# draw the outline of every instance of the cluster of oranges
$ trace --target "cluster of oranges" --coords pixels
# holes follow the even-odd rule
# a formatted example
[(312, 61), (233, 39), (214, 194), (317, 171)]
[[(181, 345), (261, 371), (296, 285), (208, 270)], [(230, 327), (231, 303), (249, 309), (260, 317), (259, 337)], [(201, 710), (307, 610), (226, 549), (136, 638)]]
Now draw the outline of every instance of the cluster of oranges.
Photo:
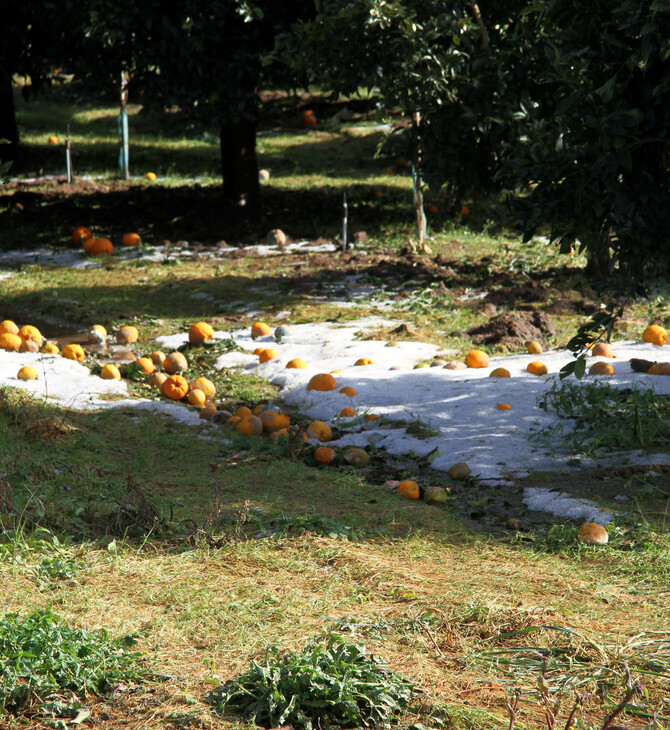
[[(22, 352), (41, 353), (47, 355), (58, 355), (81, 362), (85, 356), (83, 350), (79, 345), (73, 344), (66, 345), (61, 352), (60, 348), (55, 344), (46, 340), (38, 328), (29, 324), (20, 327), (14, 322), (8, 319), (0, 322), (0, 349), (11, 352)], [(38, 378), (37, 369), (32, 366), (23, 366), (16, 376), (23, 380), (33, 380)]]
[[(90, 229), (84, 226), (77, 226), (72, 233), (72, 239), (75, 244), (82, 246), (85, 253), (96, 256), (114, 253), (114, 246), (111, 240), (105, 237), (94, 237)], [(121, 239), (121, 245), (125, 247), (133, 247), (141, 245), (142, 241), (140, 235), (134, 232), (124, 234)]]

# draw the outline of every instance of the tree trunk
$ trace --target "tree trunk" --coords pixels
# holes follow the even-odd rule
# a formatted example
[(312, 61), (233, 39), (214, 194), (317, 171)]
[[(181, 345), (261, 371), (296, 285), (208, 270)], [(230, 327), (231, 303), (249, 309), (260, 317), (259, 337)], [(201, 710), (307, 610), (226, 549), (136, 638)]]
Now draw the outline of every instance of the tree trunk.
[(258, 211), (260, 207), (260, 188), (256, 150), (256, 142), (257, 122), (244, 120), (233, 124), (221, 124), (220, 136), (221, 162), (222, 169), (224, 196), (225, 200), (236, 206), (245, 206), (252, 211)]
[(593, 236), (588, 242), (586, 251), (587, 259), (587, 264), (585, 270), (587, 275), (599, 280), (607, 280), (610, 276), (610, 249), (609, 242), (602, 237), (598, 236)]
[(11, 74), (0, 63), (0, 139), (8, 140), (10, 144), (0, 144), (0, 161), (17, 160), (19, 137), (15, 111), (12, 82)]

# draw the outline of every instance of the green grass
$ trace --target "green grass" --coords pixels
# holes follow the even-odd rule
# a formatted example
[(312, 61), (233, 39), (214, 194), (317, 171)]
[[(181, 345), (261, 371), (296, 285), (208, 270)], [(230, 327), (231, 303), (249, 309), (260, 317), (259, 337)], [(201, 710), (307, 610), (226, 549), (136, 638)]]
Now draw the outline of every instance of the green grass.
[[(525, 484), (561, 487), (621, 509), (615, 495), (628, 496), (604, 550), (580, 544), (576, 525), (525, 513), (519, 505), (519, 487), (492, 489), (452, 484), (445, 476), (372, 449), (369, 468), (316, 467), (308, 449), (295, 448), (204, 424), (192, 426), (125, 407), (90, 413), (71, 412), (5, 389), (0, 400), (0, 577), (4, 614), (21, 620), (52, 607), (66, 625), (116, 636), (134, 635), (153, 669), (173, 681), (128, 682), (129, 690), (85, 698), (93, 720), (136, 729), (150, 726), (232, 728), (249, 727), (237, 714), (221, 716), (206, 698), (213, 687), (236, 687), (252, 665), (273, 673), (286, 656), (305, 666), (304, 649), (333, 634), (361, 643), (390, 670), (423, 690), (398, 728), (509, 728), (508, 691), (522, 691), (515, 726), (542, 727), (545, 719), (537, 684), (545, 660), (551, 661), (551, 698), (587, 676), (604, 691), (583, 707), (583, 727), (598, 726), (620, 699), (625, 662), (644, 679), (649, 698), (635, 698), (635, 713), (667, 712), (667, 641), (668, 605), (667, 475), (617, 472), (602, 468), (575, 475), (532, 475)], [(28, 143), (28, 172), (61, 173), (64, 151), (45, 142), (71, 124), (77, 169), (101, 177), (87, 189), (61, 195), (60, 187), (13, 184), (0, 191), (3, 247), (45, 245), (68, 248), (71, 228), (82, 223), (114, 238), (137, 229), (148, 243), (202, 242), (199, 256), (154, 265), (111, 258), (93, 270), (28, 264), (4, 281), (1, 317), (37, 323), (48, 336), (86, 333), (92, 324), (139, 326), (138, 354), (156, 350), (155, 336), (186, 330), (200, 318), (225, 331), (250, 326), (249, 310), (261, 311), (268, 322), (345, 322), (378, 314), (408, 326), (404, 333), (385, 326), (367, 336), (437, 342), (460, 356), (473, 346), (466, 329), (491, 317), (467, 297), (488, 290), (499, 310), (547, 309), (559, 330), (545, 345), (563, 346), (596, 300), (577, 256), (562, 256), (543, 242), (522, 243), (506, 229), (499, 201), (470, 200), (471, 217), (454, 221), (442, 195), (430, 196), (441, 211), (429, 219), (432, 256), (398, 255), (413, 232), (410, 174), (396, 165), (392, 148), (375, 160), (379, 134), (364, 123), (320, 127), (312, 133), (281, 122), (259, 137), (260, 164), (271, 170), (263, 216), (253, 221), (221, 214), (216, 141), (179, 115), (153, 115), (132, 107), (131, 171), (166, 174), (159, 184), (117, 182), (116, 107), (63, 97), (18, 104), (23, 137)], [(371, 240), (347, 254), (290, 256), (209, 259), (210, 250), (221, 239), (236, 244), (262, 242), (269, 229), (281, 226), (293, 239), (339, 236), (343, 189), (347, 189), (352, 230), (366, 230)], [(219, 402), (228, 407), (273, 401), (277, 390), (259, 377), (214, 369), (214, 358), (229, 346), (189, 348), (190, 372), (215, 380)], [(417, 470), (423, 483), (451, 487), (446, 506), (399, 499), (383, 481)], [(660, 295), (631, 305), (615, 337), (638, 337), (650, 320), (668, 318), (670, 304)], [(329, 300), (331, 289), (346, 300), (350, 274), (376, 289), (372, 296), (346, 309)], [(565, 390), (552, 403), (590, 428), (599, 423)], [(518, 290), (533, 281), (546, 287), (540, 299), (520, 300)], [(32, 710), (18, 706), (10, 724), (33, 723)], [(156, 397), (142, 381), (130, 381), (131, 394)], [(417, 436), (428, 435), (431, 428), (419, 418), (410, 426)], [(644, 415), (644, 424), (664, 425), (661, 411)], [(510, 513), (522, 522), (518, 532), (505, 526)], [(472, 511), (486, 511), (486, 519), (473, 528)], [(605, 402), (599, 390), (592, 404), (596, 412)], [(622, 420), (631, 403), (618, 403)]]

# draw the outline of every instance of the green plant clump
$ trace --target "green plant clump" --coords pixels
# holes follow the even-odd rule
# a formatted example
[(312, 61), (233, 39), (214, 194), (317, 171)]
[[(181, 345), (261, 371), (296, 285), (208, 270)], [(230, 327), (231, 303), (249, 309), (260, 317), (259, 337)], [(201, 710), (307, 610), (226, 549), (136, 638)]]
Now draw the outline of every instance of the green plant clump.
[(608, 451), (641, 449), (650, 450), (666, 448), (670, 441), (670, 398), (656, 393), (650, 389), (622, 389), (607, 385), (575, 384), (565, 381), (555, 385), (538, 399), (538, 405), (546, 411), (553, 411), (562, 419), (573, 419), (573, 431), (563, 423), (538, 433), (539, 440), (553, 442), (556, 435), (579, 453), (594, 453), (598, 451)]
[(0, 621), (0, 717), (4, 714), (41, 706), (67, 689), (83, 700), (90, 693), (100, 693), (121, 682), (138, 681), (146, 677), (148, 673), (139, 653), (127, 651), (136, 643), (136, 637), (128, 635), (112, 641), (104, 629), (94, 631), (73, 627), (49, 610), (38, 610), (24, 618), (16, 614), (6, 614)]
[(387, 727), (400, 710), (407, 707), (415, 691), (414, 685), (387, 668), (374, 657), (366, 655), (364, 646), (344, 642), (340, 637), (332, 636), (325, 642), (311, 644), (299, 653), (282, 654), (277, 647), (269, 647), (262, 663), (252, 662), (248, 671), (239, 677), (229, 681), (210, 695), (210, 700), (220, 712), (231, 709), (265, 728), (291, 725), (300, 730), (330, 727), (379, 726)]

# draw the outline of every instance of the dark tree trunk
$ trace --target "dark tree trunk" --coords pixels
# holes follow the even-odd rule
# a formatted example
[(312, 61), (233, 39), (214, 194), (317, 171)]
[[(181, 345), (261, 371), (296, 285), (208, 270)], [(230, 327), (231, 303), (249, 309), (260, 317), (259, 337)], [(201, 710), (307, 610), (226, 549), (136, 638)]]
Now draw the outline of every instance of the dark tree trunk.
[(599, 280), (605, 280), (609, 278), (610, 274), (610, 249), (609, 242), (601, 237), (594, 236), (588, 243), (586, 252), (587, 258), (586, 272), (588, 276), (592, 277)]
[(237, 206), (245, 206), (252, 211), (258, 211), (260, 207), (260, 188), (256, 150), (256, 141), (257, 123), (250, 121), (241, 121), (234, 124), (221, 124), (220, 136), (221, 162), (223, 180), (224, 198), (230, 203)]
[(11, 73), (10, 75), (0, 62), (0, 138), (9, 141), (10, 144), (4, 144), (0, 145), (0, 160), (4, 161), (17, 159), (19, 137), (15, 111)]

